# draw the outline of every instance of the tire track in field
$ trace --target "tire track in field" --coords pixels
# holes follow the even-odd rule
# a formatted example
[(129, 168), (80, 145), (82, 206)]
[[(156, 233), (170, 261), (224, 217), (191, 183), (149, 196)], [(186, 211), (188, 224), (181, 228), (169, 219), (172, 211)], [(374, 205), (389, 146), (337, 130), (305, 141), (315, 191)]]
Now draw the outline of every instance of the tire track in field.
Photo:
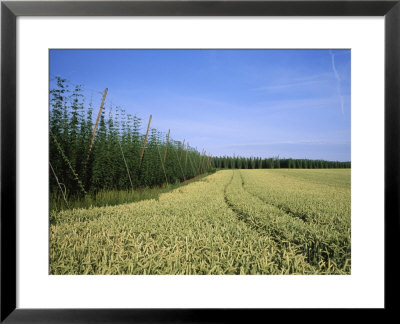
[[(328, 261), (331, 257), (333, 260), (334, 252), (328, 244), (327, 246), (321, 242), (321, 246), (318, 247), (313, 244), (309, 247), (302, 247), (302, 243), (298, 246), (302, 249), (302, 253), (306, 256), (306, 260), (310, 265), (318, 267), (318, 263), (321, 259), (328, 263)], [(271, 206), (280, 210), (285, 213), (289, 216), (298, 219), (302, 220), (306, 225), (312, 225), (306, 219), (310, 216), (299, 213), (294, 212), (287, 208), (277, 206), (266, 201), (266, 200), (259, 196), (250, 192), (244, 188), (244, 180), (242, 175), (240, 171), (239, 172), (241, 179), (242, 189), (247, 193), (252, 196), (258, 199), (267, 205)], [(274, 237), (271, 236), (272, 239), (280, 245), (281, 245), (280, 241), (275, 238), (281, 236), (279, 232), (274, 233), (273, 231), (272, 234)], [(318, 253), (318, 258), (316, 261), (313, 257)], [(327, 254), (321, 255), (321, 252), (327, 252)], [(291, 242), (296, 245), (300, 243), (297, 242)], [(347, 262), (346, 260), (342, 262)], [(341, 266), (339, 263), (339, 267)]]
[(292, 210), (284, 206), (280, 205), (273, 204), (265, 199), (265, 198), (255, 194), (247, 190), (246, 190), (245, 186), (244, 179), (241, 172), (239, 171), (240, 176), (243, 190), (249, 194), (257, 198), (266, 204), (276, 208), (280, 210), (288, 215), (299, 219), (306, 223), (307, 223), (309, 216), (306, 214), (301, 213), (292, 211)]
[[(251, 229), (263, 236), (266, 236), (272, 240), (280, 249), (281, 253), (288, 248), (288, 242), (283, 242), (283, 238), (278, 230), (275, 230), (266, 224), (261, 225), (251, 221), (251, 217), (248, 214), (237, 208), (230, 202), (227, 196), (227, 189), (231, 184), (233, 180), (234, 174), (233, 170), (231, 178), (227, 184), (224, 189), (224, 198), (225, 202), (230, 210), (235, 213), (238, 220), (244, 223)], [(317, 266), (311, 262), (305, 251), (300, 252), (305, 256), (305, 260), (308, 264), (312, 266)], [(296, 246), (298, 244), (291, 242), (292, 246)], [(243, 186), (243, 177), (242, 179), (242, 188)], [(298, 248), (302, 251), (301, 247)], [(257, 198), (259, 197), (252, 195)], [(276, 206), (270, 205), (274, 207)]]
[(235, 213), (238, 220), (243, 222), (253, 230), (257, 232), (262, 235), (267, 236), (280, 246), (282, 244), (282, 240), (278, 239), (281, 236), (279, 232), (274, 230), (266, 224), (260, 225), (251, 220), (251, 216), (239, 209), (235, 207), (235, 205), (231, 202), (227, 196), (227, 189), (231, 184), (233, 180), (234, 174), (233, 170), (231, 180), (227, 184), (224, 189), (224, 198), (225, 202), (230, 210), (231, 210)]
[(232, 175), (229, 181), (226, 185), (224, 189), (224, 200), (229, 209), (233, 211), (235, 214), (238, 220), (243, 222), (253, 230), (257, 231), (259, 233), (264, 235), (268, 233), (264, 230), (259, 226), (258, 226), (249, 220), (250, 216), (237, 208), (230, 202), (227, 196), (227, 190), (228, 188), (231, 184), (233, 180), (234, 175), (234, 171), (232, 169)]

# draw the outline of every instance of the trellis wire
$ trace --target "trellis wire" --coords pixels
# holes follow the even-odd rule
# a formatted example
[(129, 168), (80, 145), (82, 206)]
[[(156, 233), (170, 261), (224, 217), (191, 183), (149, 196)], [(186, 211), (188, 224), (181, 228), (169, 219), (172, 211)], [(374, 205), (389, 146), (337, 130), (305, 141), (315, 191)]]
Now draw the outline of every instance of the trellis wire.
[(64, 187), (64, 192), (61, 187), (61, 183), (60, 183), (56, 174), (49, 160), (49, 164), (55, 178), (62, 194), (64, 200), (68, 209), (70, 208), (65, 195), (66, 193), (66, 188), (64, 184), (63, 183)]
[(158, 144), (156, 144), (158, 151), (162, 167), (164, 172), (165, 178), (167, 184), (168, 186), (168, 182), (164, 166), (163, 162), (159, 148)]
[(65, 154), (61, 146), (54, 135), (50, 129), (50, 134), (54, 141), (59, 152), (70, 169), (74, 176), (80, 188), (85, 195), (87, 194), (86, 190), (85, 190), (83, 185), (79, 178), (78, 174), (77, 174), (69, 160)]

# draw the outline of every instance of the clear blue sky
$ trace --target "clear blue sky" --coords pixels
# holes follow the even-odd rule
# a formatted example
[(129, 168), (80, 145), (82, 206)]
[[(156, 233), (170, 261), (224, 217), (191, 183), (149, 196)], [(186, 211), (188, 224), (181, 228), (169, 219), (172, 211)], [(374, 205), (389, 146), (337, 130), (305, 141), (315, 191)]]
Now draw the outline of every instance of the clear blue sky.
[(204, 148), (208, 154), (219, 156), (226, 155), (268, 157), (278, 156), (285, 157), (350, 161), (351, 143), (351, 109), (350, 105), (351, 79), (351, 50), (50, 50), (50, 77), (60, 76), (75, 84), (81, 84), (88, 89), (85, 93), (88, 97), (92, 94), (95, 105), (101, 101), (101, 90), (109, 89), (105, 108), (109, 111), (110, 103), (121, 106), (128, 112), (142, 118), (145, 129), (150, 113), (153, 117), (151, 126), (166, 133), (171, 128), (171, 137), (176, 140), (185, 140), (200, 151)]

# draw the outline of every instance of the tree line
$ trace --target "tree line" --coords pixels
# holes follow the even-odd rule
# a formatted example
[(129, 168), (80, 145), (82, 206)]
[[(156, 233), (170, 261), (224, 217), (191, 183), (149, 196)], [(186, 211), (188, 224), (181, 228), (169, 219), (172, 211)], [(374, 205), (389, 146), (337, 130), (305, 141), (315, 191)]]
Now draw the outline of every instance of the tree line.
[(334, 168), (351, 168), (351, 162), (330, 161), (322, 160), (300, 159), (284, 158), (274, 157), (276, 158), (246, 157), (234, 157), (224, 156), (222, 157), (212, 157), (212, 165), (217, 168), (238, 169), (272, 169), (281, 168), (311, 169)]

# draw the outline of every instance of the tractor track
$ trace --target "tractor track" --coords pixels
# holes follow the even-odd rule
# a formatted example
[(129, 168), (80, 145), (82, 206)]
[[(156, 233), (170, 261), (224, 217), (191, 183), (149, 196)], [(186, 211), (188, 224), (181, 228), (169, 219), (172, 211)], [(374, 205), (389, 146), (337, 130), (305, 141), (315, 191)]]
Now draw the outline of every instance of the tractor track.
[(233, 211), (239, 221), (243, 222), (249, 227), (253, 230), (257, 231), (260, 234), (265, 235), (269, 233), (264, 229), (262, 227), (258, 226), (249, 220), (250, 216), (242, 211), (236, 208), (229, 200), (227, 196), (227, 190), (230, 185), (231, 185), (233, 178), (234, 172), (233, 170), (232, 175), (232, 176), (230, 180), (227, 184), (224, 189), (224, 200), (229, 209)]
[[(239, 174), (241, 178), (242, 189), (247, 193), (252, 196), (258, 199), (267, 205), (271, 206), (278, 209), (286, 214), (291, 217), (293, 217), (302, 221), (307, 225), (311, 225), (309, 221), (307, 221), (309, 217), (308, 215), (294, 212), (286, 207), (283, 207), (278, 205), (272, 204), (261, 197), (246, 190), (245, 187), (244, 178), (239, 170)], [(314, 266), (319, 265), (313, 259), (312, 261), (312, 256), (313, 252), (310, 253), (307, 249), (300, 248), (304, 250), (302, 252), (306, 257), (308, 263)], [(270, 237), (281, 246), (283, 244), (276, 238), (281, 236), (279, 232), (271, 231), (272, 235), (274, 235)], [(329, 251), (329, 255), (319, 256), (321, 258), (326, 262), (328, 261), (329, 257), (331, 257), (333, 252)], [(324, 243), (318, 250), (323, 250)], [(329, 250), (331, 248), (328, 246), (325, 247)], [(315, 249), (310, 248), (311, 251)], [(291, 243), (299, 244), (295, 242)], [(231, 180), (232, 182), (233, 175)]]
[(246, 191), (244, 180), (241, 172), (239, 170), (240, 178), (241, 176), (242, 189), (249, 194), (257, 198), (267, 205), (274, 207), (280, 210), (286, 214), (290, 216), (301, 220), (306, 223), (307, 223), (308, 219), (309, 216), (306, 214), (295, 212), (284, 206), (280, 205), (273, 204), (268, 201), (264, 198), (251, 192), (247, 190)]
[[(276, 243), (278, 247), (285, 249), (290, 245), (297, 246), (306, 259), (306, 262), (312, 266), (317, 266), (311, 260), (307, 252), (300, 246), (299, 246), (294, 242), (287, 243), (284, 239), (279, 231), (275, 230), (267, 225), (263, 225), (261, 226), (251, 221), (251, 218), (248, 214), (237, 208), (230, 202), (227, 196), (227, 188), (231, 185), (234, 174), (233, 170), (231, 180), (227, 184), (224, 189), (224, 198), (225, 202), (229, 209), (234, 212), (238, 220), (244, 223), (251, 229), (263, 236), (266, 236)], [(255, 195), (251, 195), (259, 199), (264, 203), (274, 207), (276, 206), (266, 203)], [(244, 182), (242, 177), (242, 187)], [(247, 191), (243, 187), (243, 190)]]
[[(235, 207), (231, 202), (227, 196), (227, 188), (231, 185), (234, 174), (233, 170), (231, 180), (227, 184), (224, 189), (224, 198), (225, 202), (230, 210), (234, 212), (238, 220), (244, 222), (248, 227), (262, 235), (267, 236), (276, 243), (280, 246), (282, 246), (282, 238), (280, 233), (267, 225), (259, 225), (252, 221), (250, 215)], [(258, 198), (257, 196), (253, 195), (254, 197)]]

